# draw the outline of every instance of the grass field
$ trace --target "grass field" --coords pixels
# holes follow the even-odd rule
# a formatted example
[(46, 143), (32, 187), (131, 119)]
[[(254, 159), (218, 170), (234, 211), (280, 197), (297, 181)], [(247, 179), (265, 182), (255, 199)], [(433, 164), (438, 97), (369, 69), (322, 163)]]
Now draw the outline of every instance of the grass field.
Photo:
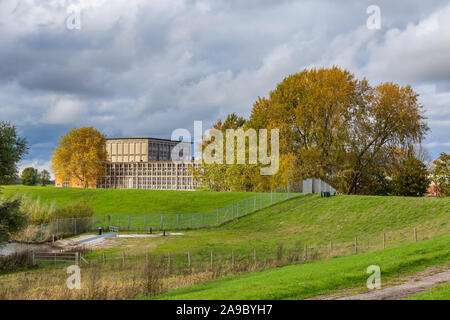
[(446, 284), (441, 285), (434, 288), (430, 290), (425, 291), (421, 293), (413, 295), (409, 297), (408, 296), (408, 300), (450, 300), (450, 283), (446, 283)]
[[(180, 257), (180, 261), (184, 262), (187, 251), (204, 263), (208, 263), (212, 250), (218, 263), (222, 260), (226, 263), (230, 263), (231, 251), (233, 250), (237, 259), (252, 259), (255, 248), (259, 260), (276, 258), (281, 244), (286, 255), (302, 255), (305, 244), (307, 245), (310, 257), (318, 259), (338, 255), (354, 254), (354, 238), (358, 236), (358, 252), (368, 252), (381, 249), (383, 244), (382, 239), (385, 232), (387, 249), (414, 241), (413, 227), (417, 228), (418, 240), (450, 234), (450, 198), (427, 198), (348, 196), (343, 195), (327, 198), (314, 195), (308, 195), (278, 204), (218, 227), (196, 230), (185, 230), (183, 236), (145, 239), (117, 239), (115, 247), (121, 247), (131, 254), (144, 254), (149, 251), (155, 254), (170, 254)], [(333, 240), (333, 250), (330, 255), (329, 244)], [(92, 255), (101, 255), (93, 251)], [(107, 253), (114, 254), (113, 250)]]
[(72, 202), (83, 200), (87, 200), (89, 204), (94, 210), (96, 215), (162, 214), (173, 213), (199, 213), (223, 207), (237, 201), (247, 198), (252, 197), (255, 193), (237, 192), (218, 192), (196, 191), (146, 190), (129, 190), (95, 189), (57, 188), (50, 186), (45, 187), (37, 186), (30, 186), (14, 185), (0, 187), (0, 196), (5, 197), (10, 197), (16, 194), (24, 194), (32, 197), (35, 199), (40, 198), (42, 202), (46, 203), (55, 202), (56, 205), (62, 206)]
[[(89, 271), (93, 278), (100, 275), (103, 290), (112, 294), (108, 298), (125, 298), (142, 297), (145, 286), (145, 254), (150, 253), (151, 260), (159, 261), (164, 267), (170, 252), (172, 268), (182, 271), (173, 275), (168, 275), (162, 280), (166, 289), (181, 288), (234, 273), (234, 276), (167, 293), (159, 298), (211, 298), (294, 299), (329, 293), (345, 287), (361, 287), (366, 279), (365, 268), (371, 264), (381, 264), (383, 279), (388, 279), (449, 261), (450, 198), (417, 198), (395, 197), (351, 196), (341, 195), (329, 198), (322, 198), (316, 195), (307, 195), (286, 201), (217, 227), (195, 230), (182, 230), (182, 236), (130, 239), (120, 237), (110, 241), (107, 249), (99, 249), (87, 252), (82, 255), (91, 262)], [(21, 273), (0, 278), (0, 285), (12, 287), (6, 297), (38, 298), (49, 296), (58, 298), (63, 287), (64, 272), (38, 270), (30, 272), (31, 276)], [(36, 292), (31, 285), (28, 291), (14, 285), (29, 277), (41, 282), (43, 291)], [(191, 257), (193, 267), (197, 273), (186, 272), (188, 250)], [(209, 269), (211, 250), (214, 254), (214, 265), (218, 273)], [(303, 249), (306, 244), (308, 249), (308, 263), (303, 263)], [(231, 253), (233, 249), (238, 268), (231, 267)], [(121, 267), (122, 252), (126, 253), (127, 267)], [(63, 294), (70, 299), (80, 297), (66, 290)], [(358, 255), (354, 255), (354, 241), (356, 235), (358, 240)], [(382, 251), (382, 234), (386, 234), (386, 250)], [(111, 262), (104, 265), (102, 259), (103, 251)], [(417, 228), (418, 243), (414, 243), (413, 228)], [(93, 282), (86, 290), (94, 290), (98, 286)], [(257, 254), (257, 264), (253, 264), (254, 248)], [(242, 274), (238, 273), (250, 270), (267, 270)], [(136, 282), (139, 288), (129, 289)], [(329, 244), (333, 240), (332, 252)], [(285, 265), (277, 269), (266, 269)]]
[(273, 299), (277, 300), (284, 299), (302, 299), (319, 295), (332, 293), (343, 288), (358, 287), (364, 287), (368, 276), (366, 272), (368, 265), (378, 265), (381, 270), (382, 281), (394, 278), (404, 274), (413, 273), (433, 265), (448, 263), (450, 259), (450, 236), (440, 238), (424, 241), (386, 250), (306, 264), (290, 266), (258, 272), (247, 273), (242, 275), (225, 277), (221, 279), (207, 282), (168, 292), (154, 298), (157, 299), (185, 299), (189, 300), (200, 299), (221, 299), (225, 300), (242, 299)]

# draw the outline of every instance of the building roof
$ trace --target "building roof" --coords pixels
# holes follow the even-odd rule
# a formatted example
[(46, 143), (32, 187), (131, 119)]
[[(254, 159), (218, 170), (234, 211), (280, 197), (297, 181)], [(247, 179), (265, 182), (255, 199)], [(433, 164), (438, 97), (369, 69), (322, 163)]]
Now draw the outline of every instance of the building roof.
[(166, 139), (157, 138), (147, 137), (120, 137), (118, 138), (108, 138), (105, 140), (133, 140), (131, 139), (138, 140), (153, 140), (169, 142), (175, 142), (179, 143), (184, 141)]

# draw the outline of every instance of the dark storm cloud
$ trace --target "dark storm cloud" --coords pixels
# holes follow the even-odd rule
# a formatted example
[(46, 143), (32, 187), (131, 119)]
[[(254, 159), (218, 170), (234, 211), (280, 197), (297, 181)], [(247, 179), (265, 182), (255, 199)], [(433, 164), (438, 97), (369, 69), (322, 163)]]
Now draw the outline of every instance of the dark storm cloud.
[[(0, 117), (18, 125), (23, 135), (29, 138), (32, 149), (26, 163), (45, 167), (60, 135), (71, 128), (88, 125), (96, 126), (109, 136), (150, 136), (169, 138), (173, 129), (183, 127), (192, 130), (193, 120), (204, 120), (204, 129), (233, 111), (248, 117), (252, 105), (258, 96), (265, 96), (286, 76), (307, 67), (338, 65), (349, 69), (359, 77), (367, 76), (373, 85), (385, 80), (412, 84), (421, 95), (433, 131), (426, 141), (433, 155), (449, 149), (450, 135), (448, 131), (450, 95), (449, 29), (450, 11), (447, 1), (375, 1), (381, 7), (382, 29), (375, 31), (366, 29), (366, 9), (373, 1), (343, 1), (199, 0), (132, 0), (26, 1), (6, 0), (0, 3)], [(66, 29), (67, 8), (71, 3), (81, 6), (81, 30)]]

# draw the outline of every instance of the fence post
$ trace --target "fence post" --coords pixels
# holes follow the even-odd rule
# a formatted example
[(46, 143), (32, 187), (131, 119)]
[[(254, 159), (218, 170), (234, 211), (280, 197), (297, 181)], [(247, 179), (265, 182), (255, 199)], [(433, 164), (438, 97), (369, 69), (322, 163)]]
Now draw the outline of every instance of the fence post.
[(189, 250), (187, 254), (188, 258), (188, 267), (191, 267), (191, 258)]
[(232, 265), (234, 268), (235, 261), (234, 250), (232, 250)]
[(288, 201), (290, 198), (290, 185), (289, 183), (287, 187), (288, 189)]
[(161, 221), (160, 230), (164, 229), (163, 228), (163, 215), (161, 215)]
[(147, 215), (144, 215), (144, 232), (147, 228), (146, 227), (147, 218)]
[(103, 264), (106, 264), (106, 255), (104, 251), (103, 254)]
[(122, 255), (122, 265), (124, 268), (125, 264), (125, 253), (123, 250)]
[(213, 251), (211, 251), (211, 258), (210, 262), (211, 268), (211, 272), (213, 269)]
[(217, 221), (217, 225), (219, 225), (219, 209), (216, 209)]
[(41, 224), (41, 242), (43, 239), (43, 224)]
[(386, 235), (387, 234), (383, 233), (383, 249), (387, 248), (386, 247)]
[(233, 211), (234, 207), (233, 202), (231, 205), (232, 221), (234, 218), (234, 211), (233, 213), (234, 209)]
[[(79, 266), (79, 252), (75, 252), (75, 265), (78, 266)], [(56, 258), (56, 255), (55, 256)]]
[(74, 223), (75, 235), (77, 235), (77, 223), (76, 225), (77, 218), (74, 218)]
[(256, 249), (256, 248), (254, 248), (254, 263), (256, 266), (257, 262)]
[(35, 252), (33, 249), (31, 256), (31, 261), (33, 267), (35, 264)]
[(330, 242), (330, 254), (332, 254), (333, 248), (333, 244), (331, 240)]
[(358, 252), (358, 246), (357, 237), (355, 237), (355, 254), (359, 253)]
[(304, 250), (305, 259), (304, 260), (306, 261), (308, 257), (308, 249), (306, 244), (305, 247), (305, 252)]
[(417, 239), (417, 231), (415, 227), (414, 230), (414, 238), (415, 242), (419, 241)]
[(171, 259), (170, 252), (168, 252), (168, 268), (170, 268), (171, 264)]

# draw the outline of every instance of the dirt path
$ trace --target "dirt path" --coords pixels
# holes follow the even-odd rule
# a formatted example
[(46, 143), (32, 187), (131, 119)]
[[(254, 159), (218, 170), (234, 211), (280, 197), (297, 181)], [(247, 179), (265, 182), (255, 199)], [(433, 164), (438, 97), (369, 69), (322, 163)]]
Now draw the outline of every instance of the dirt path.
[(450, 265), (447, 266), (433, 267), (411, 276), (405, 277), (390, 281), (379, 290), (373, 290), (366, 293), (356, 294), (352, 294), (349, 290), (330, 295), (315, 297), (310, 300), (398, 300), (406, 298), (411, 295), (419, 293), (433, 288), (441, 284), (450, 282)]

